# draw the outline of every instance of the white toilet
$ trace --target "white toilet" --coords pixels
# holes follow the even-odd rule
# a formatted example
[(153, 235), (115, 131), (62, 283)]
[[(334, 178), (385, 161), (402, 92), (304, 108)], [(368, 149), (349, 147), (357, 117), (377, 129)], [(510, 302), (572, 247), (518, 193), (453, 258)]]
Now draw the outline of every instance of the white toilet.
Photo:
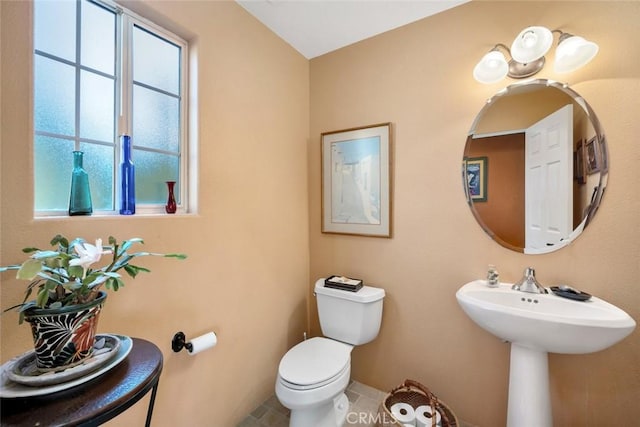
[(276, 395), (283, 406), (291, 410), (290, 427), (340, 427), (344, 424), (349, 407), (349, 402), (344, 392), (349, 383), (350, 375), (350, 354), (353, 346), (365, 344), (376, 338), (380, 329), (383, 301), (385, 294), (384, 289), (364, 286), (357, 292), (352, 292), (324, 287), (324, 278), (315, 283), (315, 292), (321, 329), (325, 337), (314, 337), (297, 344), (284, 355), (280, 363), (276, 383)]

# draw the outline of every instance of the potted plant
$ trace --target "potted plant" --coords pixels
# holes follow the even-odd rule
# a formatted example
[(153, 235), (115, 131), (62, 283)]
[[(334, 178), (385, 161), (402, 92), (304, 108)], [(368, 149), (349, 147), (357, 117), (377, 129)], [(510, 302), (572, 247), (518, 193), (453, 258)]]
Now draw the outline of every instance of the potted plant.
[[(113, 237), (109, 237), (109, 245), (103, 245), (101, 239), (96, 240), (95, 245), (88, 243), (81, 237), (70, 241), (62, 235), (56, 235), (50, 242), (53, 249), (45, 250), (34, 247), (23, 248), (23, 252), (31, 255), (23, 263), (0, 268), (0, 272), (17, 270), (16, 278), (29, 281), (23, 302), (5, 310), (19, 309), (20, 313), (20, 324), (24, 320), (30, 323), (34, 342), (37, 368), (42, 371), (63, 369), (80, 363), (92, 354), (98, 317), (107, 295), (105, 289), (115, 291), (124, 286), (122, 270), (134, 279), (141, 272), (151, 272), (146, 268), (131, 264), (132, 259), (143, 256), (157, 256), (184, 259), (186, 255), (177, 253), (163, 254), (148, 252), (128, 252), (133, 245), (145, 243), (139, 237), (119, 242)], [(102, 259), (108, 260), (100, 267), (94, 266)], [(34, 301), (28, 300), (35, 290), (37, 295)]]

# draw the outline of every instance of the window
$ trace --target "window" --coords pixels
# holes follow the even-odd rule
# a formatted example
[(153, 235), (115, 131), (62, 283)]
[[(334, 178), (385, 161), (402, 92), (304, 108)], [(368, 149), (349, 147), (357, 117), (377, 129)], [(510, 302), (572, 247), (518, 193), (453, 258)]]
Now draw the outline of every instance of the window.
[(119, 208), (119, 174), (121, 135), (131, 135), (133, 149), (132, 157), (136, 168), (136, 212), (161, 212), (167, 199), (166, 181), (176, 181), (176, 197), (179, 207), (186, 206), (187, 156), (186, 114), (187, 44), (177, 36), (110, 2), (93, 0), (57, 1), (35, 0), (34, 11), (34, 150), (35, 208), (37, 216), (65, 214), (68, 208), (71, 172), (73, 161), (72, 151), (84, 151), (84, 167), (89, 175), (94, 212), (117, 212)]

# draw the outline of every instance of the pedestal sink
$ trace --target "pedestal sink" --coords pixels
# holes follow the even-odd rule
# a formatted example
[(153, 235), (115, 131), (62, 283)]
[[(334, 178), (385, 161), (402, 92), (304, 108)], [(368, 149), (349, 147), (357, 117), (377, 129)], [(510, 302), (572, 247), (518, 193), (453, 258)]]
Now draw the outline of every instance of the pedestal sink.
[(511, 354), (507, 427), (552, 427), (552, 421), (548, 374), (548, 352), (571, 354), (591, 353), (605, 349), (622, 340), (634, 330), (636, 323), (626, 312), (601, 299), (594, 297), (587, 301), (575, 301), (550, 294), (537, 294), (511, 290), (511, 284), (502, 283), (497, 287), (488, 287), (485, 280), (478, 280), (466, 284), (457, 291), (456, 298), (466, 314), (482, 328), (503, 340), (511, 343)]

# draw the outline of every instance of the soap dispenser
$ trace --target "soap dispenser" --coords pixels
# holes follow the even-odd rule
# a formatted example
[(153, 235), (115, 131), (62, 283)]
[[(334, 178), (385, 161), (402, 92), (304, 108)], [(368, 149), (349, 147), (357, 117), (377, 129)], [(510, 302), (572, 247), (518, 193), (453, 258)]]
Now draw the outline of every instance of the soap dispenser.
[(487, 286), (490, 287), (498, 287), (499, 285), (499, 273), (495, 265), (490, 265), (488, 266), (487, 275)]

